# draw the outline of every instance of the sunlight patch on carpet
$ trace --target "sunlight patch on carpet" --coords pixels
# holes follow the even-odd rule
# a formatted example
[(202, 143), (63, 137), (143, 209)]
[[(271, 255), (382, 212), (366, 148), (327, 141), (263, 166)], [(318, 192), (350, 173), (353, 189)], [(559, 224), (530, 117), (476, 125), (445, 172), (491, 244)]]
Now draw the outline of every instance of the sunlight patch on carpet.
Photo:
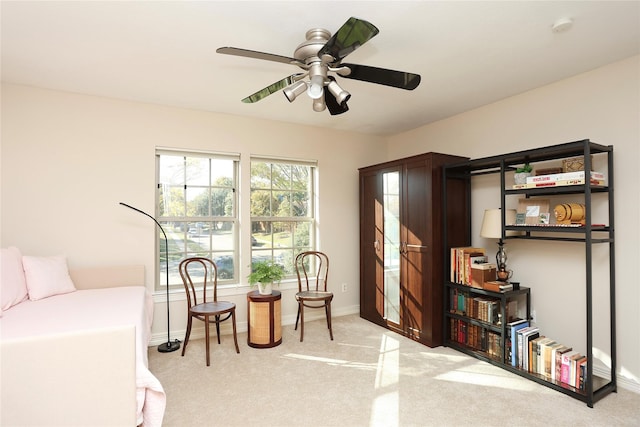
[(479, 362), (469, 366), (444, 373), (436, 376), (435, 379), (439, 380), (469, 384), (493, 387), (515, 390), (529, 391), (538, 390), (539, 386), (534, 382), (518, 377), (493, 366)]
[(400, 345), (399, 341), (388, 336), (381, 336), (381, 342), (378, 361), (375, 384), (375, 388), (378, 389), (392, 385), (397, 385), (399, 378), (400, 354), (399, 349)]

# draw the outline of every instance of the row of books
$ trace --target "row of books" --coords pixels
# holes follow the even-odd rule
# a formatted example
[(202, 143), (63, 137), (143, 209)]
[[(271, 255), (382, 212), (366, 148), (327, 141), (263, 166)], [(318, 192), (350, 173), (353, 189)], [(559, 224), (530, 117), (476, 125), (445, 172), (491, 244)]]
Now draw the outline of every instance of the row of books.
[(501, 351), (501, 339), (500, 334), (491, 331), (477, 325), (472, 324), (462, 319), (458, 319), (450, 318), (450, 339), (453, 341), (472, 349), (486, 353), (489, 357), (500, 360), (502, 356)]
[(571, 348), (541, 334), (538, 327), (530, 325), (528, 321), (523, 319), (518, 319), (507, 324), (507, 336), (505, 340), (506, 349), (506, 362), (516, 367), (544, 377), (548, 380), (564, 383), (577, 389), (584, 389), (587, 364), (587, 358)]
[(480, 247), (474, 247), (468, 246), (466, 247), (452, 247), (450, 250), (450, 259), (451, 263), (450, 274), (450, 281), (454, 283), (462, 284), (470, 286), (472, 281), (471, 277), (472, 265), (477, 264), (486, 264), (488, 260), (485, 249)]
[[(485, 296), (477, 296), (471, 295), (467, 292), (456, 289), (449, 289), (449, 308), (450, 312), (462, 315), (496, 325), (501, 324), (501, 300), (497, 298)], [(508, 320), (514, 318), (517, 314), (517, 300), (511, 298), (507, 303), (505, 314)]]

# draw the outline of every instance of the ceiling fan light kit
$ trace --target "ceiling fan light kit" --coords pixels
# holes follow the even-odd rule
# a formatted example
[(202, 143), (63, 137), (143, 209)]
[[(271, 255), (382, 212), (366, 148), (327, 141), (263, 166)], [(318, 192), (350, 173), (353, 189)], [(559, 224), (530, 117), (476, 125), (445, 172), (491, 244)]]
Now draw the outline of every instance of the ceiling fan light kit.
[(284, 63), (300, 67), (305, 72), (294, 74), (276, 82), (243, 99), (244, 103), (254, 103), (281, 89), (288, 101), (292, 102), (305, 91), (312, 100), (313, 110), (319, 112), (328, 109), (331, 115), (341, 114), (348, 111), (347, 102), (352, 95), (342, 88), (329, 73), (334, 73), (340, 77), (374, 83), (407, 90), (414, 90), (420, 84), (420, 75), (416, 74), (368, 66), (342, 63), (343, 59), (380, 32), (372, 23), (352, 17), (332, 36), (328, 30), (317, 28), (307, 31), (305, 40), (295, 49), (293, 58), (284, 56), (231, 47), (222, 47), (217, 49), (217, 53), (239, 56)]

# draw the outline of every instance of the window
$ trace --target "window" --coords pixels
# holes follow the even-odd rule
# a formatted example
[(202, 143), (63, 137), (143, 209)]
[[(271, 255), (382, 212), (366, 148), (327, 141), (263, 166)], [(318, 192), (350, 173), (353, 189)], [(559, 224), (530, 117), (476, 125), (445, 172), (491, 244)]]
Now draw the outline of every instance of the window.
[(252, 262), (264, 259), (272, 259), (284, 266), (288, 276), (295, 274), (293, 262), (297, 253), (315, 248), (315, 212), (314, 199), (315, 165), (307, 162), (290, 162), (267, 159), (253, 158), (251, 162), (251, 239), (252, 245), (251, 256)]
[[(170, 276), (169, 280), (170, 286), (182, 286), (178, 265), (182, 259), (194, 256), (204, 256), (212, 259), (217, 263), (219, 284), (238, 282), (239, 275), (238, 264), (238, 230), (237, 197), (238, 156), (233, 156), (191, 152), (187, 153), (168, 150), (156, 150), (157, 169), (156, 217), (167, 234), (168, 248), (168, 260), (165, 256), (165, 242), (161, 234), (159, 244), (159, 275), (165, 271), (167, 260), (169, 264)], [(158, 287), (164, 287), (167, 280), (157, 280)]]

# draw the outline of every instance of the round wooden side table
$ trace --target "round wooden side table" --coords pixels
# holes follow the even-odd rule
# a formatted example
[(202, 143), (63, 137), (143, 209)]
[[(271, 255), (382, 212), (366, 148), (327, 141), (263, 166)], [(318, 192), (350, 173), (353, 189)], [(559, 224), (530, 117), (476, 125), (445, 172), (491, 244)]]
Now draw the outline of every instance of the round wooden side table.
[(248, 345), (257, 348), (268, 348), (278, 346), (282, 341), (281, 314), (281, 293), (273, 290), (271, 295), (262, 295), (257, 291), (252, 291), (247, 294), (248, 308)]

